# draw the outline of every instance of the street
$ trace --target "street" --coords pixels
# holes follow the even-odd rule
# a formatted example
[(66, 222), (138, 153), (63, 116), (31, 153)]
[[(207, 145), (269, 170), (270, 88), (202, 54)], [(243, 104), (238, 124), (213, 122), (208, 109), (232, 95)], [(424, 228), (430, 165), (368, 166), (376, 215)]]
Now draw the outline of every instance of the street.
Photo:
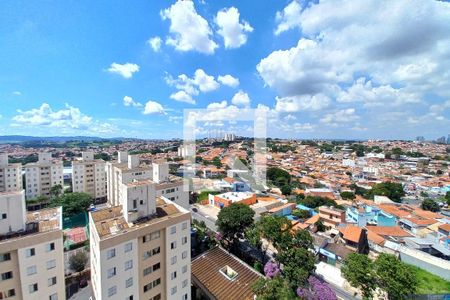
[(215, 220), (214, 220), (210, 217), (209, 216), (207, 217), (197, 212), (192, 211), (192, 208), (195, 206), (191, 206), (191, 212), (192, 218), (198, 221), (204, 221), (204, 222), (209, 229), (215, 232), (217, 232), (217, 228), (215, 224)]

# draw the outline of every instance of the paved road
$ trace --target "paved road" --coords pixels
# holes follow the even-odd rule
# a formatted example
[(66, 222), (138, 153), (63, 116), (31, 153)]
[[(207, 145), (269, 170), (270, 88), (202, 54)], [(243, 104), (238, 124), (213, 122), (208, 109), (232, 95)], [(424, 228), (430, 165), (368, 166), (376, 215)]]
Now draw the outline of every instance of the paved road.
[(207, 227), (211, 230), (215, 232), (217, 232), (217, 228), (215, 224), (215, 220), (211, 220), (213, 219), (210, 217), (207, 218), (206, 216), (201, 214), (200, 212), (196, 212), (192, 211), (192, 206), (191, 209), (192, 218), (197, 220), (198, 221), (204, 221)]
[(346, 299), (356, 300), (360, 300), (361, 298), (353, 296), (354, 295), (345, 290), (333, 284), (328, 282), (328, 284), (333, 291), (335, 292), (338, 299), (343, 299), (348, 300)]

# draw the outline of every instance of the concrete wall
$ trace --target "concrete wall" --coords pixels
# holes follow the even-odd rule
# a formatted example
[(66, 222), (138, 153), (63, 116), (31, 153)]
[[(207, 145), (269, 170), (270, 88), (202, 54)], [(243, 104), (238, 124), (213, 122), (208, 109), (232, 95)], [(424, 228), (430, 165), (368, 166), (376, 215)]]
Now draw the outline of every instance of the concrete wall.
[(450, 261), (448, 261), (435, 257), (424, 252), (404, 247), (401, 247), (399, 253), (400, 251), (400, 259), (404, 262), (415, 266), (425, 270), (444, 279), (448, 281), (450, 280)]

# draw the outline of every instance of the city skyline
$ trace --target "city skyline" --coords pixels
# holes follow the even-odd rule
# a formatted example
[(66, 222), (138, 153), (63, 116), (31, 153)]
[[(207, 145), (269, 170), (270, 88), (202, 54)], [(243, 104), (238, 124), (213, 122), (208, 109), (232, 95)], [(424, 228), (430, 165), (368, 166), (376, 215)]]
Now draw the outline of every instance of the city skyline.
[[(268, 136), (283, 138), (362, 139), (414, 139), (417, 135), (435, 139), (448, 133), (443, 130), (450, 127), (449, 59), (450, 3), (431, 1), (400, 1), (390, 4), (375, 5), (375, 1), (354, 2), (344, 1), (315, 3), (306, 1), (266, 1), (264, 7), (256, 7), (252, 3), (195, 1), (135, 2), (133, 6), (119, 3), (57, 3), (2, 2), (0, 24), (2, 68), (0, 91), (2, 107), (0, 111), (0, 135), (131, 137), (149, 139), (182, 138), (183, 109), (214, 109), (225, 115), (239, 114), (247, 109), (263, 108), (267, 113)], [(239, 126), (232, 121), (203, 124), (202, 130), (234, 131), (240, 135), (250, 135), (248, 126)]]

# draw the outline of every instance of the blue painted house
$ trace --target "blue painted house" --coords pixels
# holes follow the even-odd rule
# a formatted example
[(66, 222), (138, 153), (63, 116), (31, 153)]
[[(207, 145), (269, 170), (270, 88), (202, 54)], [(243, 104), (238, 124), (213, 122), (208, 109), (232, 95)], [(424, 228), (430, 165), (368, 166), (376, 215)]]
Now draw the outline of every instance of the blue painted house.
[(351, 207), (347, 208), (346, 213), (346, 222), (353, 223), (360, 227), (363, 227), (367, 225), (388, 226), (396, 226), (397, 220), (395, 216), (391, 215), (376, 207), (368, 205), (363, 205), (359, 207)]

